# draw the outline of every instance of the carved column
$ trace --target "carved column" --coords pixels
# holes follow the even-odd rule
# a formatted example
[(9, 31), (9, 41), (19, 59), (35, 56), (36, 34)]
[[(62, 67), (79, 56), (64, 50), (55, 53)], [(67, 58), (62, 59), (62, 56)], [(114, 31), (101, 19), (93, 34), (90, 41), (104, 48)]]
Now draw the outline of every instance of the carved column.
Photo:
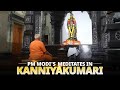
[(105, 32), (107, 28), (107, 11), (101, 11), (100, 20), (101, 18), (100, 22), (101, 20), (101, 47), (103, 48), (107, 48), (108, 44), (107, 45), (108, 40), (109, 36), (108, 38), (108, 33)]
[(34, 24), (35, 28), (34, 27), (35, 31), (35, 34), (39, 34), (42, 35), (42, 22), (43, 18), (42, 20), (43, 14), (43, 12), (41, 11), (34, 11), (34, 16), (35, 20)]
[(26, 11), (25, 20), (25, 29), (23, 39), (23, 44), (22, 53), (24, 53), (28, 54), (29, 52), (29, 45), (32, 40), (33, 40), (34, 34), (34, 12), (32, 11)]
[(92, 24), (92, 32), (93, 40), (93, 44), (97, 44), (96, 45), (98, 44), (97, 31), (97, 12), (95, 11), (90, 12), (93, 14), (91, 14)]
[(54, 20), (53, 13), (52, 12), (48, 12), (50, 13), (51, 23), (52, 28), (51, 32), (53, 32), (51, 34), (52, 38), (51, 36), (52, 40), (51, 39), (52, 42), (52, 46), (54, 43), (54, 29), (55, 31), (54, 26)]
[(41, 11), (26, 11), (25, 22), (25, 28), (23, 40), (23, 47), (22, 51), (23, 53), (27, 53), (28, 55), (29, 51), (29, 46), (32, 40), (33, 42), (34, 39), (34, 35), (36, 34), (40, 34), (42, 37), (42, 28), (43, 30), (42, 26), (43, 18), (42, 20), (43, 16), (43, 12)]

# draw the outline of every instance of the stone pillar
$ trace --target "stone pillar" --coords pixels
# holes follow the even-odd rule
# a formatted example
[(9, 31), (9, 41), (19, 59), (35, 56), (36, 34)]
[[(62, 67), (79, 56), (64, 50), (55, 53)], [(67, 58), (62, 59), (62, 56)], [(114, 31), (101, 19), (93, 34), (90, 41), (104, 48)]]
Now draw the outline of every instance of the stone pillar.
[(32, 11), (26, 11), (25, 20), (25, 29), (23, 39), (23, 44), (22, 53), (25, 54), (23, 53), (28, 54), (29, 52), (29, 46), (31, 41), (33, 41), (34, 37), (34, 12)]
[(42, 26), (41, 21), (42, 23), (42, 19), (41, 16), (42, 18), (41, 11), (34, 11), (35, 23), (34, 21), (35, 30), (35, 34), (41, 34), (42, 30)]
[(53, 46), (54, 42), (54, 29), (55, 31), (54, 26), (54, 20), (53, 13), (51, 11), (50, 13), (51, 17), (50, 15), (51, 21), (51, 25), (52, 29), (51, 32), (52, 32), (51, 34), (52, 38), (51, 36), (52, 41), (51, 39), (52, 43)]
[(93, 39), (93, 44), (97, 44), (96, 45), (98, 44), (97, 31), (97, 12), (95, 11), (90, 12), (93, 14), (91, 14), (92, 24), (92, 31), (93, 29), (92, 33)]
[(25, 22), (25, 29), (23, 39), (23, 47), (22, 51), (23, 53), (27, 53), (28, 55), (29, 51), (29, 46), (32, 40), (33, 42), (34, 39), (34, 35), (36, 34), (40, 34), (42, 37), (42, 26), (43, 18), (42, 20), (43, 16), (43, 11), (26, 11)]
[(101, 47), (103, 48), (107, 48), (107, 46), (108, 38), (109, 38), (107, 33), (105, 32), (107, 28), (107, 11), (101, 11), (100, 19), (101, 23)]

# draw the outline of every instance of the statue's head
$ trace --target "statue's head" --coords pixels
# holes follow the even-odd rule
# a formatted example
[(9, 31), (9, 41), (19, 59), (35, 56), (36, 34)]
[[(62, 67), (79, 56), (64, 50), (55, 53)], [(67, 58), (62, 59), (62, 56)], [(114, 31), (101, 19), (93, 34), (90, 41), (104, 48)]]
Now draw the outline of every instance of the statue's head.
[(73, 15), (71, 11), (70, 15), (70, 19), (73, 19)]

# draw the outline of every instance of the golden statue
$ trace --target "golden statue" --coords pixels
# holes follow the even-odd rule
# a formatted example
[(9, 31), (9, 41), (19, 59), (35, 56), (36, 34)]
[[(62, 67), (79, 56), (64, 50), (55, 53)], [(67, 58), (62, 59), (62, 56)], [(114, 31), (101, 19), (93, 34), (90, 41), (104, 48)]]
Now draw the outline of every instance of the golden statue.
[(80, 41), (77, 41), (77, 34), (76, 36), (77, 32), (77, 27), (75, 18), (73, 16), (72, 11), (70, 14), (70, 18), (69, 16), (67, 23), (67, 27), (69, 32), (69, 37), (65, 42), (64, 40), (63, 45), (80, 45)]
[(69, 33), (69, 39), (76, 39), (77, 28), (76, 27), (76, 22), (75, 18), (74, 18), (72, 13), (70, 13), (70, 17), (67, 22), (67, 26)]

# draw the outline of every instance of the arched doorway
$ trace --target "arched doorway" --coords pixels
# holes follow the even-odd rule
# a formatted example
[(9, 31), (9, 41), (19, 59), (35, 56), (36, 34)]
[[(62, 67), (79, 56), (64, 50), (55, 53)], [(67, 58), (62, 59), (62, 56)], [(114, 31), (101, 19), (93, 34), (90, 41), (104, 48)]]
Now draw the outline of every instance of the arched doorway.
[[(84, 12), (78, 11), (72, 11), (73, 15), (76, 20), (77, 28), (77, 38), (81, 43), (82, 44), (92, 44), (92, 22), (89, 15), (87, 11), (82, 11)], [(68, 32), (69, 34), (67, 27), (67, 21), (70, 16), (70, 12), (69, 14), (68, 12), (64, 19), (64, 22), (62, 28), (62, 42), (66, 40), (68, 37)]]
[[(80, 48), (81, 50), (81, 54), (80, 54), (81, 56), (80, 57), (85, 59), (86, 61), (86, 58), (90, 59), (92, 55), (91, 46), (93, 44), (93, 40), (92, 42), (93, 37), (92, 34), (93, 36), (92, 29), (92, 23), (89, 13), (86, 11), (72, 11), (73, 17), (75, 18), (76, 22), (77, 34), (76, 32), (77, 37), (77, 40), (81, 42)], [(62, 43), (69, 38), (69, 32), (67, 27), (67, 23), (69, 16), (70, 18), (70, 13), (66, 13), (68, 14), (65, 16), (62, 28)]]

